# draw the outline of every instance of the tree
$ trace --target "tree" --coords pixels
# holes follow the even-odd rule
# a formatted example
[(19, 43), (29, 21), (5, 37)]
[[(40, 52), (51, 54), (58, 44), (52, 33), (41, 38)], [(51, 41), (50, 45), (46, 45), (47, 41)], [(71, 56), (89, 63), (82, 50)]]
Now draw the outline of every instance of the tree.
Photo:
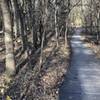
[(3, 17), (4, 31), (5, 37), (5, 41), (6, 55), (5, 63), (6, 65), (6, 71), (7, 75), (12, 76), (10, 75), (14, 75), (15, 71), (15, 67), (14, 52), (13, 40), (12, 35), (12, 30), (11, 17), (8, 4), (7, 2), (9, 1), (5, 0), (1, 0), (0, 4), (1, 2), (1, 6)]

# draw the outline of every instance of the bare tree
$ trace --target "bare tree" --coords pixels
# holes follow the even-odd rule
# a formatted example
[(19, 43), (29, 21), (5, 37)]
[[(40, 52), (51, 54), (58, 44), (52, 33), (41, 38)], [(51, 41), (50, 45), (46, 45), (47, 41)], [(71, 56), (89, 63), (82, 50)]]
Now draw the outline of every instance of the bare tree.
[(5, 61), (6, 65), (6, 69), (7, 75), (14, 75), (15, 71), (15, 66), (14, 53), (13, 40), (12, 35), (12, 31), (11, 18), (9, 9), (7, 0), (1, 0), (1, 5), (3, 16), (4, 28), (5, 40), (6, 54), (6, 60)]

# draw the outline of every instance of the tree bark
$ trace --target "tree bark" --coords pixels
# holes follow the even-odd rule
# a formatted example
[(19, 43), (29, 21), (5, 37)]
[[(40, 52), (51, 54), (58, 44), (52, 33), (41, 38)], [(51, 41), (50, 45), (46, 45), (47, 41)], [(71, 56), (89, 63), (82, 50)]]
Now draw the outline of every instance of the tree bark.
[(6, 55), (5, 63), (6, 65), (6, 74), (10, 76), (14, 75), (15, 73), (15, 67), (14, 52), (13, 42), (12, 35), (12, 31), (11, 18), (9, 9), (8, 5), (7, 1), (8, 2), (7, 0), (1, 0), (0, 4), (1, 2), (1, 7), (3, 16), (4, 30), (5, 37), (5, 41)]

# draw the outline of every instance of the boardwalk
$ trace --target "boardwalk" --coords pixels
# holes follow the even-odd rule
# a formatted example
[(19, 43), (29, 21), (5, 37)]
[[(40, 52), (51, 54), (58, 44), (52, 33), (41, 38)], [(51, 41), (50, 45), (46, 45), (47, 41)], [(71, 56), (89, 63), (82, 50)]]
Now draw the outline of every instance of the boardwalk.
[(90, 49), (86, 47), (86, 45), (81, 39), (80, 32), (81, 34), (80, 30), (76, 30), (76, 34), (73, 37), (72, 42), (71, 40), (73, 52), (72, 57), (71, 67), (70, 68), (67, 75), (66, 76), (65, 80), (60, 89), (59, 98), (59, 100), (100, 100), (100, 61), (97, 59), (95, 57), (93, 53)]

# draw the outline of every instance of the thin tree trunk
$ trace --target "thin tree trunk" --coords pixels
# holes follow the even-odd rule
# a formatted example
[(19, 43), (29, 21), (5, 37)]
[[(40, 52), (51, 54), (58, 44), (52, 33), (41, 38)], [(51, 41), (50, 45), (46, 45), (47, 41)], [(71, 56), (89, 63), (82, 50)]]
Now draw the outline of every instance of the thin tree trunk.
[(57, 12), (56, 3), (55, 6), (55, 26), (56, 38), (57, 48), (58, 46), (58, 29), (57, 26), (58, 28), (57, 21)]
[(14, 26), (13, 24), (13, 31), (16, 38), (17, 36), (17, 23), (18, 25), (17, 20), (17, 11), (16, 4), (16, 0), (11, 0), (12, 7), (13, 13), (13, 19), (14, 23), (13, 21)]
[(65, 48), (67, 45), (67, 36), (68, 28), (68, 24), (67, 26), (68, 23), (66, 21), (66, 25), (65, 36)]
[(43, 0), (42, 3), (43, 16), (42, 17), (42, 23), (40, 24), (43, 24), (43, 30), (41, 42), (41, 51), (40, 64), (40, 68), (42, 68), (43, 58), (43, 50), (45, 41), (46, 29), (46, 25), (48, 12), (47, 6), (48, 0), (44, 1), (46, 0)]

